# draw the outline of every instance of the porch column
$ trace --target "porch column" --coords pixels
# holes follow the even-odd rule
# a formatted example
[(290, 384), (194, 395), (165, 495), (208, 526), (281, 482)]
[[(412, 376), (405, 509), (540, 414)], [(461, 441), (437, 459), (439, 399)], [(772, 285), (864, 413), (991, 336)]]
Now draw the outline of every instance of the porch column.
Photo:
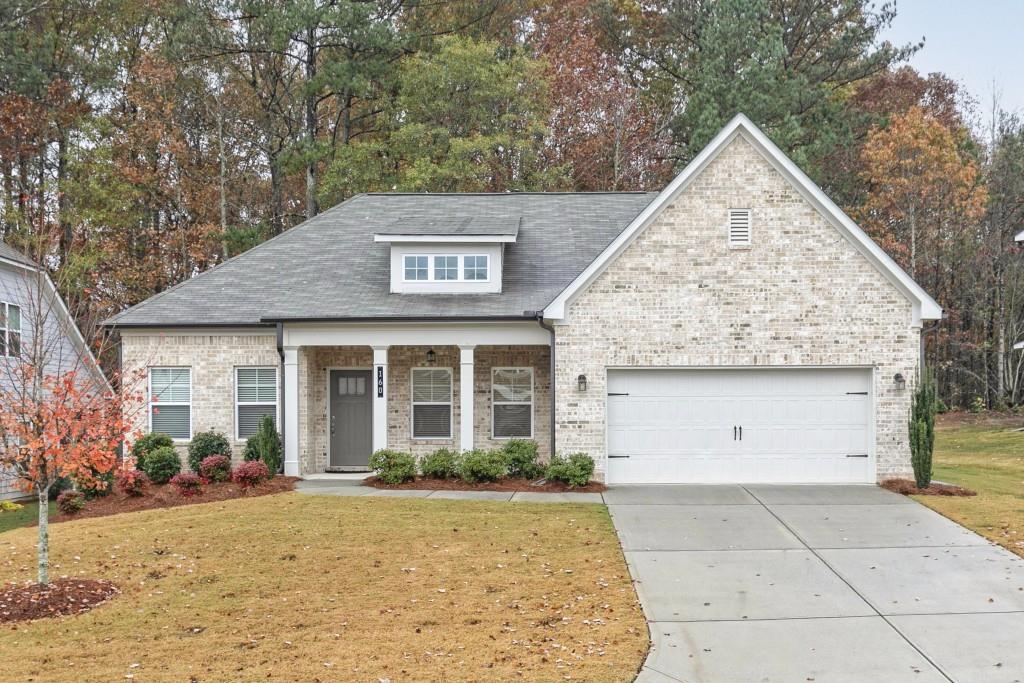
[(387, 448), (388, 404), (388, 346), (373, 346), (373, 362), (374, 368), (372, 381), (373, 385), (372, 420), (372, 452)]
[(473, 450), (474, 444), (474, 346), (468, 346), (460, 345), (460, 451)]
[(284, 347), (284, 407), (284, 474), (288, 476), (300, 476), (299, 451), (299, 422), (298, 347)]

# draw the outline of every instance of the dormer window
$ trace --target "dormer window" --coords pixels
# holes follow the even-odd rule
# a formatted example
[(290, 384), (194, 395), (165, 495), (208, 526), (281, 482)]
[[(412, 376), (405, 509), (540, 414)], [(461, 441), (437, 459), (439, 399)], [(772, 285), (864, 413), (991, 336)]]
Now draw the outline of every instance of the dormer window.
[(374, 233), (374, 242), (390, 244), (391, 260), (390, 292), (398, 294), (498, 293), (502, 291), (502, 272), (506, 249), (515, 246), (521, 220), (520, 216), (453, 216), (442, 218), (409, 215)]
[(412, 255), (407, 255), (404, 257), (405, 265), (405, 274), (404, 279), (407, 281), (426, 281), (429, 279), (428, 260), (428, 256)]
[(464, 265), (463, 269), (465, 281), (488, 281), (488, 257), (485, 255), (464, 256)]

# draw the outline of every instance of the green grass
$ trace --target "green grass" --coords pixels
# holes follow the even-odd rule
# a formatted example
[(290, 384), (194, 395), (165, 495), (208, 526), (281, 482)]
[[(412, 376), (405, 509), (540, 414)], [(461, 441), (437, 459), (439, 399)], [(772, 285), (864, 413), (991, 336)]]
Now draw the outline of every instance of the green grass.
[(1023, 422), (1019, 419), (967, 424), (947, 418), (939, 422), (936, 432), (936, 447), (934, 459), (934, 478), (939, 481), (960, 485), (978, 492), (977, 497), (951, 498), (928, 496), (915, 496), (917, 500), (1024, 557), (1024, 432), (1015, 431)]
[[(33, 501), (20, 503), (23, 505), (22, 509), (15, 511), (0, 511), (0, 533), (8, 530), (26, 526), (36, 521), (38, 516), (38, 503)], [(55, 503), (51, 501), (49, 505), (49, 513), (52, 518), (56, 513), (56, 508)]]

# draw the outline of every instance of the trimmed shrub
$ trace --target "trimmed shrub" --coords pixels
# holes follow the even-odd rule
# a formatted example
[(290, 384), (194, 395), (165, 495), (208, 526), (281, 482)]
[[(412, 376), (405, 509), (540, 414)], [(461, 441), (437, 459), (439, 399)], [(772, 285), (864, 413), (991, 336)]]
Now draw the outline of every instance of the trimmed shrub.
[(502, 449), (506, 462), (509, 476), (530, 479), (541, 476), (544, 470), (538, 461), (538, 445), (535, 441), (520, 439), (512, 439), (507, 442)]
[(421, 458), (420, 463), (420, 470), (425, 477), (437, 479), (445, 479), (455, 477), (459, 460), (459, 456), (456, 452), (446, 448), (441, 448)]
[(59, 511), (66, 515), (73, 515), (83, 510), (86, 506), (86, 497), (81, 491), (64, 491), (57, 497), (56, 502)]
[(261, 461), (247, 461), (236, 467), (231, 476), (232, 481), (239, 485), (243, 489), (251, 488), (270, 478), (270, 474), (266, 465)]
[(128, 496), (142, 496), (150, 483), (149, 477), (143, 472), (136, 468), (136, 464), (130, 459), (123, 463), (121, 467), (117, 469), (114, 475), (117, 488)]
[(414, 478), (416, 473), (416, 462), (414, 456), (409, 453), (385, 449), (377, 451), (372, 454), (369, 463), (370, 468), (375, 471), (379, 479), (387, 484), (399, 484)]
[(484, 450), (476, 449), (462, 453), (456, 470), (459, 478), (468, 483), (494, 481), (507, 474), (507, 467), (504, 453), (500, 450)]
[(574, 453), (567, 456), (556, 455), (551, 460), (546, 471), (546, 477), (550, 480), (563, 482), (573, 487), (584, 486), (589, 482), (594, 472), (594, 459), (585, 453)]
[(181, 460), (175, 448), (164, 446), (149, 452), (146, 456), (143, 470), (152, 482), (158, 484), (165, 484), (181, 471)]
[(262, 461), (267, 467), (272, 476), (280, 471), (282, 459), (282, 442), (271, 417), (265, 415), (261, 421), (257, 432), (247, 440), (244, 455), (244, 461)]
[(173, 446), (173, 440), (168, 434), (157, 432), (144, 435), (134, 442), (132, 449), (132, 456), (135, 460), (136, 469), (143, 470), (145, 457), (149, 453), (157, 448)]
[(84, 479), (80, 480), (72, 477), (76, 489), (82, 492), (87, 500), (105, 496), (110, 494), (113, 488), (114, 474), (112, 470), (101, 473), (94, 469), (92, 471), (92, 478), (88, 480)]
[(202, 480), (199, 475), (191, 472), (184, 472), (176, 475), (170, 479), (170, 485), (176, 489), (181, 496), (190, 497), (201, 493), (202, 485)]
[(912, 464), (916, 485), (920, 488), (927, 488), (931, 482), (933, 468), (934, 426), (936, 410), (936, 394), (934, 378), (930, 372), (926, 372), (921, 378), (912, 398), (911, 418), (908, 427)]
[(24, 507), (23, 505), (9, 500), (0, 500), (0, 512), (12, 512), (20, 510)]
[(229, 481), (231, 474), (231, 461), (227, 456), (221, 455), (213, 455), (204, 459), (200, 464), (199, 471), (199, 475), (204, 479), (211, 482), (220, 482)]
[(195, 433), (188, 447), (188, 465), (193, 472), (198, 473), (202, 461), (206, 458), (213, 455), (222, 455), (230, 457), (231, 452), (229, 442), (223, 434), (213, 431)]

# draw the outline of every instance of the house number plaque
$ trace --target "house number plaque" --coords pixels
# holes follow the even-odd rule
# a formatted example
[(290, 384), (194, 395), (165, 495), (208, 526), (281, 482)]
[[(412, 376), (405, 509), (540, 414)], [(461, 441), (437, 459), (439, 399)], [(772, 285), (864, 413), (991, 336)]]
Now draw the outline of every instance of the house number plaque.
[(377, 377), (376, 375), (377, 385), (377, 398), (384, 398), (384, 369), (381, 365), (376, 368)]

